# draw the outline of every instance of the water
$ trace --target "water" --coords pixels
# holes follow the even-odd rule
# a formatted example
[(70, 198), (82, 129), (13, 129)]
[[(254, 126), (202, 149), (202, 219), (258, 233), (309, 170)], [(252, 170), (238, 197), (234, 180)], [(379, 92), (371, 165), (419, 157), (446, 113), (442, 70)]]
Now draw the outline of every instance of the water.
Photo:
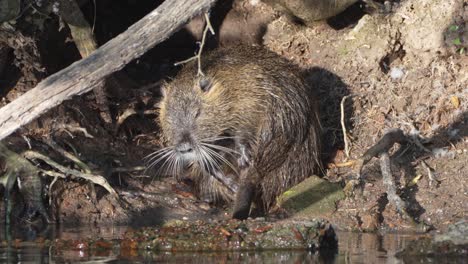
[(107, 239), (120, 238), (128, 227), (69, 227), (58, 229), (50, 229), (38, 236), (32, 230), (12, 235), (22, 240), (12, 239), (9, 247), (5, 240), (4, 232), (0, 232), (2, 243), (0, 250), (0, 263), (74, 263), (78, 262), (95, 263), (149, 263), (153, 262), (162, 263), (285, 263), (405, 263), (393, 255), (401, 249), (411, 240), (417, 239), (419, 236), (404, 234), (388, 234), (382, 235), (367, 233), (338, 232), (339, 246), (338, 254), (326, 257), (304, 251), (219, 252), (203, 253), (192, 252), (188, 253), (158, 252), (114, 252), (110, 250), (98, 252), (90, 252), (86, 250), (63, 250), (51, 247), (40, 247), (41, 237), (64, 239), (68, 240), (93, 237), (101, 237)]

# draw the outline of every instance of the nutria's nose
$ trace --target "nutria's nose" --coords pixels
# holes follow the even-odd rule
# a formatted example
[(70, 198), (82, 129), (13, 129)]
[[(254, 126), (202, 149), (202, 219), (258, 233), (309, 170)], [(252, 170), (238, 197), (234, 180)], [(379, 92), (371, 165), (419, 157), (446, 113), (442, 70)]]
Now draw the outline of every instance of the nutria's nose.
[(193, 150), (193, 146), (190, 133), (186, 132), (181, 133), (181, 134), (177, 144), (175, 148), (177, 152), (178, 152), (181, 154), (187, 154), (192, 152)]
[(188, 142), (181, 142), (183, 143), (179, 143), (176, 147), (176, 149), (179, 153), (183, 154), (186, 154), (192, 152), (193, 150), (192, 145)]

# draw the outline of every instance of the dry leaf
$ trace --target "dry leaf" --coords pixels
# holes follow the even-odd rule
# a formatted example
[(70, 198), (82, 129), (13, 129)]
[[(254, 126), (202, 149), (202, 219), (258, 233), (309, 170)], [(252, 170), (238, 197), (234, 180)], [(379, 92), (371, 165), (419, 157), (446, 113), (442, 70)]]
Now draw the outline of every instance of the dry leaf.
[(452, 105), (456, 108), (458, 108), (460, 104), (460, 101), (458, 97), (457, 96), (453, 96), (450, 98)]

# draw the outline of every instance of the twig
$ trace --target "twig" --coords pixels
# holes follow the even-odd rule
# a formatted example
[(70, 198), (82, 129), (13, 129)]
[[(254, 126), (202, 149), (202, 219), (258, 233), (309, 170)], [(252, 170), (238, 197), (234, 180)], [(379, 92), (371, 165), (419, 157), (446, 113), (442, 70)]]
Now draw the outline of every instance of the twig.
[(419, 139), (419, 130), (415, 127), (414, 122), (411, 118), (407, 117), (411, 122), (405, 121), (400, 121), (401, 124), (408, 126), (411, 130), (411, 131), (409, 134), (409, 138), (410, 138), (412, 143), (414, 144), (422, 150), (427, 153), (432, 153), (432, 151), (425, 147), (423, 145)]
[(329, 163), (328, 166), (330, 168), (340, 168), (353, 166), (356, 162), (356, 160), (350, 160), (346, 162), (336, 163)]
[(93, 4), (94, 10), (93, 9), (94, 14), (93, 15), (93, 19), (92, 30), (91, 30), (94, 35), (95, 25), (96, 25), (97, 13), (97, 9), (96, 0), (93, 0)]
[(385, 152), (384, 152), (380, 154), (380, 166), (382, 174), (383, 180), (383, 184), (387, 187), (387, 191), (386, 191), (389, 202), (394, 204), (398, 212), (403, 215), (406, 214), (405, 207), (405, 202), (397, 195), (395, 183), (392, 176), (390, 160), (389, 154)]
[(401, 216), (415, 224), (414, 220), (410, 216), (407, 212), (405, 202), (397, 194), (395, 182), (392, 175), (390, 157), (388, 153), (391, 147), (396, 143), (405, 144), (409, 141), (401, 129), (393, 129), (388, 132), (373, 146), (366, 151), (363, 156), (356, 161), (355, 171), (358, 176), (357, 180), (352, 180), (348, 182), (344, 189), (345, 193), (349, 193), (361, 180), (361, 173), (363, 166), (369, 162), (374, 157), (380, 156), (380, 167), (382, 174), (384, 187), (386, 185), (386, 192), (389, 202), (395, 205), (396, 209)]
[(349, 159), (349, 152), (350, 152), (348, 139), (346, 126), (345, 123), (344, 104), (347, 98), (352, 97), (352, 95), (348, 95), (343, 97), (340, 104), (341, 116), (341, 125), (343, 134), (343, 138), (345, 146), (345, 154), (347, 159)]
[(31, 149), (32, 149), (31, 142), (29, 138), (27, 136), (23, 135), (22, 136), (22, 137), (26, 142), (28, 144), (28, 148)]
[[(51, 166), (62, 172), (62, 173), (72, 175), (72, 176), (85, 179), (103, 187), (111, 194), (117, 196), (117, 194), (113, 188), (109, 184), (106, 179), (102, 176), (89, 173), (85, 173), (72, 169), (67, 168), (57, 163), (44, 155), (34, 151), (27, 151), (23, 153), (23, 156), (29, 159), (39, 159), (45, 162)], [(61, 175), (54, 172), (54, 177)], [(48, 172), (47, 174), (51, 175)]]
[(366, 151), (361, 158), (363, 161), (363, 165), (364, 165), (370, 161), (373, 157), (377, 157), (379, 155), (383, 153), (387, 153), (390, 149), (395, 143), (403, 144), (407, 143), (407, 139), (402, 130), (398, 129), (393, 129), (389, 131), (377, 142), (377, 143)]
[(135, 167), (126, 168), (124, 167), (114, 168), (111, 170), (113, 173), (118, 172), (128, 172), (139, 171), (143, 171), (147, 169), (147, 167), (143, 166), (137, 166)]
[(350, 180), (344, 188), (344, 192), (349, 195), (353, 192), (355, 187), (360, 183), (361, 179), (361, 175), (363, 167), (374, 157), (376, 157), (384, 153), (388, 153), (388, 150), (396, 143), (404, 144), (408, 141), (402, 130), (398, 129), (393, 129), (388, 132), (373, 146), (366, 151), (359, 159), (355, 160), (354, 167), (354, 174), (356, 175), (356, 179)]
[(156, 114), (158, 113), (158, 110), (146, 110), (142, 112), (138, 112), (133, 108), (127, 108), (122, 114), (118, 116), (117, 121), (117, 126), (118, 126), (122, 125), (127, 118), (133, 115), (142, 113), (143, 114), (145, 115)]
[(49, 200), (49, 205), (53, 204), (52, 203), (52, 190), (53, 186), (56, 182), (58, 178), (58, 176), (55, 176), (51, 183), (50, 183), (48, 192)]
[(429, 181), (429, 187), (431, 187), (432, 189), (434, 182), (437, 186), (440, 183), (436, 178), (433, 172), (433, 169), (423, 160), (421, 160), (421, 163), (423, 167), (427, 170)]
[(66, 124), (60, 124), (58, 128), (59, 131), (63, 131), (70, 135), (71, 138), (74, 138), (73, 134), (70, 132), (82, 132), (86, 138), (95, 138), (90, 134), (88, 133), (87, 129), (79, 126), (68, 125)]
[(197, 60), (198, 68), (198, 75), (200, 76), (204, 76), (204, 74), (202, 70), (201, 61), (201, 55), (206, 41), (206, 37), (209, 30), (212, 35), (216, 35), (209, 19), (209, 15), (208, 13), (204, 13), (206, 25), (203, 32), (202, 39), (201, 41), (199, 50), (196, 55), (192, 57), (182, 61), (174, 63), (174, 66), (176, 66), (187, 63), (191, 61), (196, 59)]

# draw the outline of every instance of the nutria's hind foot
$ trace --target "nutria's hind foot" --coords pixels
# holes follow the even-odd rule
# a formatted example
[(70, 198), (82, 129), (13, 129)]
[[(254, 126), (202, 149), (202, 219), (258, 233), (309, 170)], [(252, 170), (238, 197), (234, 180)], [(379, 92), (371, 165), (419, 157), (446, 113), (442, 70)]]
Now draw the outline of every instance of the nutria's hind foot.
[(254, 196), (255, 191), (255, 187), (254, 184), (250, 183), (246, 183), (241, 185), (237, 193), (232, 218), (242, 220), (247, 219), (249, 215), (250, 211), (251, 204)]

